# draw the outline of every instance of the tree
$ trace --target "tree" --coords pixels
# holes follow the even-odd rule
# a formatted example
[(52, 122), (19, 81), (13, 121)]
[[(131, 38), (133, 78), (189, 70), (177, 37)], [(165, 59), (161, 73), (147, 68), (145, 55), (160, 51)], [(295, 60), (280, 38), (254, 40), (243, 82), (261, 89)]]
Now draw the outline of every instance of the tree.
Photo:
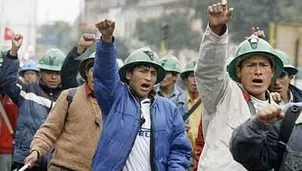
[(130, 52), (129, 53), (129, 49), (126, 45), (126, 40), (121, 40), (117, 38), (116, 40), (116, 44), (118, 52), (118, 58), (122, 59), (124, 62), (125, 60), (128, 56)]
[(164, 15), (159, 18), (146, 20), (148, 21), (138, 20), (136, 23), (136, 35), (140, 41), (144, 42), (151, 46), (158, 48), (160, 47), (160, 42), (163, 37), (161, 28), (164, 23), (168, 24), (168, 28), (167, 43), (169, 50), (173, 49), (177, 52), (182, 49), (186, 48), (198, 51), (200, 40), (200, 33), (196, 32), (191, 29), (192, 20), (186, 13), (176, 12), (178, 13), (173, 13), (169, 15)]
[[(249, 36), (251, 27), (256, 26), (261, 27), (267, 34), (269, 31), (269, 22), (286, 23), (299, 23), (302, 21), (302, 17), (300, 13), (302, 6), (301, 1), (299, 0), (283, 1), (285, 0), (253, 0), (251, 1), (229, 1), (229, 6), (234, 8), (233, 17), (229, 24), (229, 30), (232, 36), (232, 40), (238, 43), (239, 42), (243, 41), (246, 36)], [(207, 7), (215, 2), (211, 0), (189, 0), (189, 4), (191, 8), (195, 9), (195, 17), (202, 19), (205, 24), (207, 21)], [(206, 24), (203, 25), (206, 26)]]
[[(122, 40), (118, 38), (115, 38), (115, 42), (117, 47), (118, 58), (122, 59), (124, 61), (128, 56), (130, 52), (129, 53), (129, 49), (126, 45), (126, 40)], [(96, 51), (96, 46), (92, 46), (90, 47), (85, 51), (84, 56), (88, 56), (94, 52)]]
[[(38, 28), (38, 34), (39, 36), (37, 41), (40, 46), (45, 46), (46, 48), (53, 47), (59, 48), (61, 50), (65, 53), (68, 53), (70, 50), (75, 44), (76, 40), (73, 40), (71, 36), (71, 32), (72, 28), (69, 24), (69, 23), (62, 21), (57, 21), (52, 24), (48, 24), (42, 25)], [(44, 47), (42, 49), (45, 51)]]

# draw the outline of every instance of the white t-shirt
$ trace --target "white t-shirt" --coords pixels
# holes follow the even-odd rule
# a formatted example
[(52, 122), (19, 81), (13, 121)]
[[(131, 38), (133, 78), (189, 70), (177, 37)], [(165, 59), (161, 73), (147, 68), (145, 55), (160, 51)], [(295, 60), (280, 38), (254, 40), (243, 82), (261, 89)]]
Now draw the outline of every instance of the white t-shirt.
[(251, 95), (251, 100), (256, 110), (256, 113), (258, 113), (258, 111), (265, 107), (268, 103), (269, 105), (269, 101), (267, 100), (264, 101), (256, 98), (252, 96)]
[[(293, 95), (291, 91), (289, 91), (290, 93), (289, 94), (290, 98), (288, 104), (289, 102), (293, 102)], [(285, 103), (282, 99), (279, 105), (283, 107), (284, 106), (288, 103), (286, 103)]]
[(138, 133), (136, 139), (129, 156), (124, 167), (123, 166), (123, 171), (151, 171), (150, 158), (150, 142), (151, 130), (150, 109), (151, 101), (150, 99), (146, 99), (141, 102), (141, 109), (142, 113), (141, 115), (145, 120), (145, 121), (140, 128)]

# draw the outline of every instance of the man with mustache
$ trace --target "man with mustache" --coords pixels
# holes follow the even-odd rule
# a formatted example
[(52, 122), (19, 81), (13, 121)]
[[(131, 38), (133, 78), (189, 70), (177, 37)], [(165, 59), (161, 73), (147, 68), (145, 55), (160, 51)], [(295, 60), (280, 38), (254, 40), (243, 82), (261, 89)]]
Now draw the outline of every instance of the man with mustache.
[(169, 99), (177, 97), (183, 91), (174, 83), (176, 83), (178, 76), (181, 71), (180, 70), (180, 64), (178, 60), (175, 56), (171, 55), (167, 55), (160, 60), (160, 63), (164, 68), (166, 72), (166, 75), (163, 81), (157, 86), (156, 91), (157, 95), (168, 98)]
[[(40, 59), (38, 66), (40, 70), (41, 77), (39, 82), (24, 83), (18, 82), (19, 72), (18, 74), (19, 68), (18, 51), (22, 44), (23, 40), (23, 36), (17, 33), (12, 40), (12, 47), (5, 56), (2, 66), (2, 70), (0, 78), (0, 84), (4, 85), (7, 95), (19, 106), (19, 116), (17, 124), (13, 155), (12, 162), (13, 160), (12, 169), (18, 169), (23, 166), (25, 157), (30, 154), (30, 144), (35, 133), (47, 118), (49, 112), (54, 105), (57, 98), (60, 94), (62, 90), (60, 85), (61, 83), (60, 70), (65, 56), (61, 50), (53, 48), (46, 51)], [(42, 157), (32, 169), (41, 171), (46, 170), (48, 160), (47, 157)]]
[[(198, 134), (198, 130), (199, 124), (201, 120), (202, 111), (202, 107), (199, 94), (197, 90), (195, 77), (194, 74), (194, 69), (196, 62), (194, 61), (190, 61), (185, 67), (185, 71), (181, 73), (180, 77), (184, 82), (186, 89), (186, 91), (185, 91), (175, 98), (170, 99), (176, 104), (176, 105), (179, 109), (185, 121), (187, 129), (187, 134), (191, 144), (193, 154), (195, 153), (196, 147), (196, 139)], [(195, 160), (194, 156), (192, 154), (193, 158), (191, 159)]]

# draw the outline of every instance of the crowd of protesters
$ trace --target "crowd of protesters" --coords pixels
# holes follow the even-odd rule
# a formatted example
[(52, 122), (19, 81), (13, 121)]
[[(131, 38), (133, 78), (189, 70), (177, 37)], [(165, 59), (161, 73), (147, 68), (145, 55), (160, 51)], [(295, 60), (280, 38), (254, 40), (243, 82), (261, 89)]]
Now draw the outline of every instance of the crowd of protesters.
[[(116, 38), (113, 33), (117, 29), (113, 20), (104, 19), (94, 25), (102, 37), (98, 38), (93, 34), (82, 34), (76, 46), (66, 55), (59, 49), (51, 48), (42, 55), (37, 63), (29, 60), (20, 67), (18, 52), (23, 42), (23, 35), (15, 34), (9, 48), (3, 47), (0, 52), (0, 170), (5, 171), (18, 170), (25, 167), (30, 171), (107, 171), (112, 170), (133, 171), (178, 170), (189, 171), (217, 171), (276, 170), (283, 171), (302, 170), (302, 125), (302, 102), (302, 91), (290, 83), (299, 70), (291, 64), (289, 55), (278, 49), (274, 49), (264, 38), (264, 32), (258, 28), (238, 45), (234, 58), (230, 58), (228, 51), (228, 24), (232, 19), (233, 8), (228, 7), (227, 0), (208, 6), (208, 24), (201, 40), (199, 55), (193, 60), (188, 62), (183, 71), (177, 57), (170, 54), (160, 57), (150, 47), (141, 47), (131, 52), (124, 62), (117, 58)], [(87, 56), (83, 55), (87, 49), (95, 45), (96, 51)], [(185, 88), (181, 88), (177, 83), (180, 78)]]

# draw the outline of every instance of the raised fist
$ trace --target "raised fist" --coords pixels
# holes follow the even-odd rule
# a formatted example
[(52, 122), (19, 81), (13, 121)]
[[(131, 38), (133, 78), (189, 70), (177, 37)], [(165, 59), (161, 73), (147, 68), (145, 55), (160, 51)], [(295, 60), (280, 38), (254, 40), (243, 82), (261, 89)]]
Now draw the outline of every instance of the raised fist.
[[(231, 19), (233, 11), (233, 8), (228, 8), (226, 0), (222, 0), (222, 2), (220, 3), (214, 4), (208, 7), (207, 13), (208, 11), (209, 24), (211, 28), (211, 29), (216, 29), (219, 31), (220, 31), (219, 29), (223, 28), (226, 23)], [(213, 30), (213, 31), (217, 33), (215, 30)]]
[(264, 39), (266, 36), (264, 32), (264, 30), (263, 30), (258, 27), (252, 27), (251, 32), (252, 34), (260, 38)]
[(10, 55), (13, 56), (17, 56), (17, 53), (23, 42), (23, 36), (20, 34), (15, 34), (12, 40), (12, 46), (10, 51)]
[(81, 54), (88, 48), (94, 44), (96, 40), (96, 36), (93, 34), (83, 33), (85, 34), (82, 34), (79, 41), (78, 42), (77, 51), (80, 55)]
[(105, 19), (105, 20), (99, 22), (95, 24), (96, 27), (100, 32), (102, 34), (102, 38), (104, 42), (112, 43), (110, 42), (112, 42), (113, 34), (113, 33), (115, 29), (115, 22), (110, 20)]

